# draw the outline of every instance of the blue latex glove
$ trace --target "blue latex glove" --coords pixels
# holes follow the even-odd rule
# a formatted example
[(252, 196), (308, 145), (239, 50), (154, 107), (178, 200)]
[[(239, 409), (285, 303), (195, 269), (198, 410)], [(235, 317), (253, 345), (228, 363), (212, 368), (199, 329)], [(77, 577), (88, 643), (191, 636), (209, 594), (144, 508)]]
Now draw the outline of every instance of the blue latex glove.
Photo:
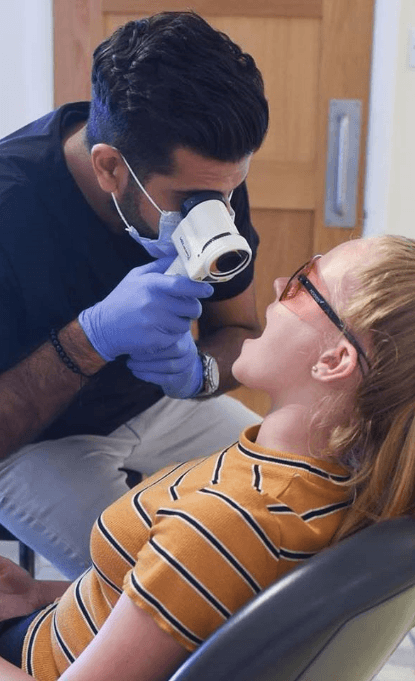
[(100, 356), (107, 361), (113, 361), (118, 355), (128, 354), (134, 359), (139, 359), (142, 353), (155, 354), (175, 343), (190, 330), (191, 320), (196, 319), (201, 315), (202, 307), (199, 298), (206, 298), (213, 294), (213, 286), (204, 282), (196, 282), (184, 276), (165, 276), (163, 273), (172, 262), (172, 258), (162, 258), (152, 263), (133, 269), (104, 300), (85, 310), (78, 317), (79, 323), (91, 343)]
[(201, 390), (203, 382), (203, 370), (201, 360), (191, 333), (187, 332), (174, 344), (156, 354), (150, 354), (142, 353), (139, 359), (128, 359), (127, 365), (135, 376), (145, 381), (159, 385), (167, 396), (174, 398), (185, 399), (197, 395)]

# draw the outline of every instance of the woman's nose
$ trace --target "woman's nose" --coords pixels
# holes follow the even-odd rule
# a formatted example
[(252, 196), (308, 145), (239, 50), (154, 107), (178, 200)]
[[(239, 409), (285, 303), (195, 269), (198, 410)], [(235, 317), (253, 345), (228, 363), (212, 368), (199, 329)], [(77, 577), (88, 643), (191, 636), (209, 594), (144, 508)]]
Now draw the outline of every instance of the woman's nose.
[(274, 289), (278, 300), (280, 299), (281, 295), (285, 288), (290, 278), (286, 277), (280, 277), (274, 280)]

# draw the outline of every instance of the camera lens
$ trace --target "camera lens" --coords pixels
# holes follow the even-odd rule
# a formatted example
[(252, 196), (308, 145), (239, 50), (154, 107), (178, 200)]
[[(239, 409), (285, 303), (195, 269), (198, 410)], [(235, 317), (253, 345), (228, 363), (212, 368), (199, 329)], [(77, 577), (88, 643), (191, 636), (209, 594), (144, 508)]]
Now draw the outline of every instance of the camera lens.
[(246, 251), (234, 250), (236, 251), (230, 251), (222, 255), (216, 260), (215, 265), (213, 269), (219, 274), (227, 274), (236, 270), (242, 268), (248, 259), (249, 255)]

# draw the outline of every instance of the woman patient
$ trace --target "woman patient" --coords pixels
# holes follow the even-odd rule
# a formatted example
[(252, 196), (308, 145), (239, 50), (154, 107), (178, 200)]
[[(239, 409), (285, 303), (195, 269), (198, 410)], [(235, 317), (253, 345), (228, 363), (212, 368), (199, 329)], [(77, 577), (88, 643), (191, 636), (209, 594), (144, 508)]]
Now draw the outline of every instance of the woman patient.
[(277, 578), (328, 545), (372, 523), (390, 517), (414, 513), (415, 498), (415, 342), (415, 241), (399, 237), (382, 237), (344, 243), (322, 257), (316, 256), (290, 279), (275, 280), (276, 300), (267, 310), (267, 325), (260, 339), (246, 340), (232, 371), (244, 385), (265, 391), (271, 398), (271, 409), (261, 425), (248, 428), (235, 445), (215, 455), (163, 469), (124, 495), (97, 519), (91, 535), (92, 567), (71, 585), (36, 581), (7, 559), (0, 559), (0, 619), (4, 620), (0, 637), (0, 653), (15, 664), (0, 659), (2, 681), (18, 681), (33, 677), (41, 681), (151, 681), (168, 678), (188, 654), (243, 604)]

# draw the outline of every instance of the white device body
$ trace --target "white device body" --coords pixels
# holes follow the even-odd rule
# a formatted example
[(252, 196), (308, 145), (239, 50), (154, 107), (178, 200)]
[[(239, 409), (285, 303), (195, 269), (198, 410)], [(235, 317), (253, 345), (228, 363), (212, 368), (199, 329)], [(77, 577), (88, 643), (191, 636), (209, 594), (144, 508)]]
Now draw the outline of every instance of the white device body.
[(172, 240), (176, 248), (178, 255), (165, 274), (185, 274), (190, 278), (197, 281), (206, 281), (214, 283), (228, 281), (247, 267), (252, 258), (252, 251), (247, 241), (238, 231), (223, 201), (216, 199), (209, 199), (201, 202), (194, 206), (178, 225), (172, 235)]

